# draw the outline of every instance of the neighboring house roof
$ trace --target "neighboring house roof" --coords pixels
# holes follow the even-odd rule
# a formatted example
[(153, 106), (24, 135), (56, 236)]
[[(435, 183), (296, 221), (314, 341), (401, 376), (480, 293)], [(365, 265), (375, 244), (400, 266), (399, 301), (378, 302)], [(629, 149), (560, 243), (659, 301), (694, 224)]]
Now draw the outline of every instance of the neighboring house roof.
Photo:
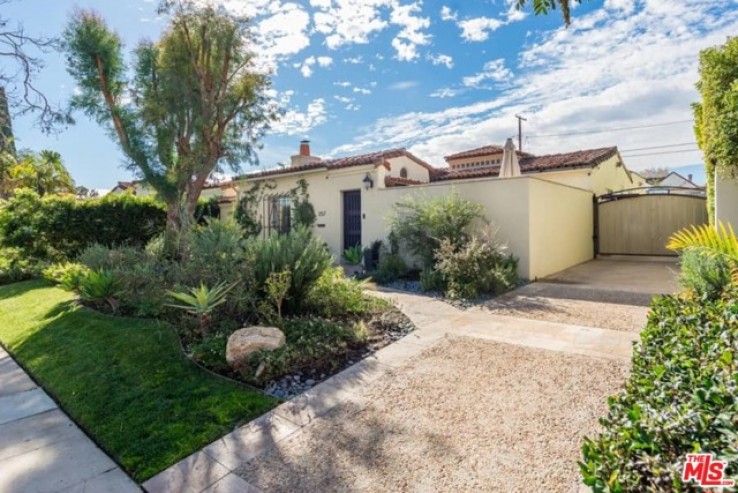
[[(664, 176), (660, 177), (652, 182), (651, 183), (656, 186), (676, 186), (690, 188), (702, 188), (686, 177), (677, 172), (672, 171), (668, 174)], [(678, 183), (675, 185), (671, 185), (667, 182)]]
[[(478, 148), (464, 151), (449, 155), (444, 157), (445, 160), (451, 160), (483, 156), (503, 153), (503, 147), (495, 145), (489, 145)], [(518, 155), (527, 157), (533, 155), (520, 151), (516, 151)]]
[(289, 166), (240, 175), (233, 180), (237, 180), (258, 178), (282, 175), (314, 170), (324, 169), (329, 170), (346, 168), (369, 165), (383, 165), (389, 168), (389, 164), (386, 160), (403, 156), (408, 158), (432, 172), (436, 169), (404, 148), (395, 148), (358, 155), (332, 159), (323, 160), (296, 166)]
[[(528, 155), (519, 159), (521, 173), (526, 174), (540, 172), (554, 171), (564, 169), (570, 169), (591, 168), (618, 154), (617, 147), (604, 148), (578, 151), (567, 153), (538, 156)], [(499, 166), (456, 170), (445, 169), (441, 170), (433, 177), (431, 181), (439, 181), (497, 176), (499, 172)]]

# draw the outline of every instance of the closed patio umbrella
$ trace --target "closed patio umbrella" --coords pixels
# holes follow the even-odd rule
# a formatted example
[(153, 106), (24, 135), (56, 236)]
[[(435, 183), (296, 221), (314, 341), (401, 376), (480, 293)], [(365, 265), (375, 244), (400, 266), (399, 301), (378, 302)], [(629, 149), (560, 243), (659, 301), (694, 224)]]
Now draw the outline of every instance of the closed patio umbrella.
[(502, 161), (500, 168), (499, 178), (506, 178), (520, 176), (521, 174), (517, 153), (512, 139), (508, 138), (504, 147)]

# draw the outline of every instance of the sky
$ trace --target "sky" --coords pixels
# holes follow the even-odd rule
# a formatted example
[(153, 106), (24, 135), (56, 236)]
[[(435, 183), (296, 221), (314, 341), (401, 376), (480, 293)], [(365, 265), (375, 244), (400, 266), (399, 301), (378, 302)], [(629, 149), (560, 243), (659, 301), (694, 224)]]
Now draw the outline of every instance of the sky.
[[(507, 137), (517, 137), (517, 114), (523, 115), (523, 150), (537, 155), (617, 145), (631, 170), (665, 166), (704, 181), (702, 157), (694, 142), (691, 104), (699, 99), (697, 90), (699, 50), (726, 42), (727, 37), (738, 34), (738, 0), (592, 0), (575, 7), (571, 26), (564, 27), (559, 11), (543, 17), (513, 8), (514, 0), (292, 0), (219, 0), (217, 5), (252, 18), (259, 68), (273, 73), (270, 95), (284, 110), (284, 115), (263, 140), (258, 166), (268, 168), (288, 161), (302, 139), (309, 139), (314, 156), (337, 157), (402, 146), (434, 165), (445, 166), (443, 156), (484, 145), (502, 145)], [(76, 123), (57, 135), (45, 136), (34, 126), (32, 117), (15, 118), (14, 129), (19, 147), (35, 150), (52, 149), (59, 151), (78, 184), (93, 188), (111, 188), (117, 181), (131, 179), (131, 173), (123, 168), (124, 156), (103, 128), (82, 114), (76, 114)], [(127, 53), (142, 39), (157, 39), (167, 20), (156, 15), (156, 0), (17, 0), (3, 6), (2, 16), (22, 25), (29, 34), (58, 35), (76, 8), (92, 8), (100, 13), (125, 42)], [(75, 91), (75, 83), (67, 73), (63, 56), (58, 53), (39, 54), (46, 64), (38, 76), (38, 84), (53, 101), (66, 102)]]

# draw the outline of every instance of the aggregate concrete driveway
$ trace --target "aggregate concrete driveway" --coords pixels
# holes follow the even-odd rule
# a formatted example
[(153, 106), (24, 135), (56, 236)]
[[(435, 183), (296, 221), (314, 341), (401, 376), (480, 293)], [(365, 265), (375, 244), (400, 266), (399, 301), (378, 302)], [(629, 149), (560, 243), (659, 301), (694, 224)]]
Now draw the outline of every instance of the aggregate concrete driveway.
[(494, 314), (564, 323), (568, 323), (624, 331), (639, 332), (645, 325), (651, 296), (672, 293), (677, 290), (676, 275), (678, 268), (675, 261), (669, 259), (647, 260), (608, 260), (598, 259), (572, 268), (494, 299), (484, 304), (484, 308)]

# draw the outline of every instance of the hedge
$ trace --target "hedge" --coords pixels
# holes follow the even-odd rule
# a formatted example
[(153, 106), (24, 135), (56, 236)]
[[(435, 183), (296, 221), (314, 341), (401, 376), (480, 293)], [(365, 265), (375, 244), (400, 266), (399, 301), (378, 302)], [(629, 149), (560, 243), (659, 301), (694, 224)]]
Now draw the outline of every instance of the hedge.
[[(166, 211), (164, 205), (153, 198), (136, 196), (128, 194), (110, 195), (101, 198), (78, 200), (69, 195), (49, 195), (42, 197), (32, 190), (23, 189), (16, 192), (12, 198), (0, 204), (0, 248), (18, 248), (26, 258), (58, 261), (72, 259), (91, 244), (98, 243), (106, 246), (125, 245), (142, 247), (153, 237), (165, 231)], [(196, 212), (197, 218), (219, 217), (221, 211), (216, 201), (201, 201)]]
[(738, 351), (738, 292), (717, 300), (666, 297), (654, 299), (647, 326), (634, 350), (631, 375), (623, 392), (609, 399), (609, 413), (601, 422), (605, 429), (595, 440), (586, 440), (582, 448), (584, 460), (580, 465), (585, 483), (596, 492), (660, 492), (703, 491), (691, 482), (686, 484), (680, 479), (687, 453), (713, 453), (717, 459), (728, 461), (726, 478), (735, 478), (738, 472), (738, 369), (736, 358)]

